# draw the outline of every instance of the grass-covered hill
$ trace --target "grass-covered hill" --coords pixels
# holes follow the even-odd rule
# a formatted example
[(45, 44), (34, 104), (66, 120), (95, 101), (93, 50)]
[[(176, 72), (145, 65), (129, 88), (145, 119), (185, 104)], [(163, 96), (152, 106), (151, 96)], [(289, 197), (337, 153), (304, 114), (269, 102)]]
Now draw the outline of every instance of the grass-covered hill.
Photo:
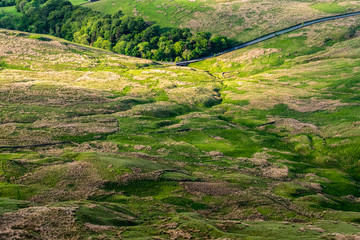
[(344, 13), (360, 9), (360, 4), (358, 1), (342, 0), (337, 1), (331, 0), (317, 0), (313, 1), (301, 0), (282, 0), (274, 1), (252, 0), (175, 0), (171, 1), (161, 0), (101, 0), (83, 5), (99, 12), (109, 13), (113, 13), (120, 10), (127, 14), (133, 14), (142, 17), (151, 22), (155, 22), (163, 27), (186, 27), (196, 31), (208, 31), (217, 34), (223, 35), (241, 41), (247, 41), (267, 33), (271, 32), (318, 17)]
[(360, 140), (359, 69), (360, 55), (358, 19), (349, 19), (316, 25), (254, 46), (185, 67), (162, 65), (146, 60), (128, 57), (97, 49), (78, 45), (48, 36), (5, 30), (0, 30), (0, 239), (356, 239), (360, 230), (360, 177), (359, 172)]
[[(149, 17), (138, 13), (136, 9), (137, 4), (129, 6), (132, 12), (127, 8), (118, 8), (113, 1), (111, 7), (97, 10), (96, 6), (107, 6), (107, 0), (86, 4), (80, 0), (21, 0), (0, 0), (0, 28), (43, 34), (48, 34), (78, 43), (113, 51), (117, 53), (135, 57), (140, 57), (156, 61), (171, 62), (179, 62), (196, 59), (215, 54), (240, 44), (241, 42), (255, 38), (270, 32), (319, 17), (355, 11), (360, 9), (358, 3), (349, 1), (312, 3), (293, 1), (267, 3), (262, 1), (253, 1), (246, 4), (241, 4), (237, 1), (218, 3), (206, 1), (201, 2), (191, 1), (190, 5), (194, 4), (203, 10), (202, 20), (197, 19), (200, 12), (193, 12), (182, 8), (177, 1), (168, 2), (173, 8), (164, 3), (160, 6), (169, 11), (171, 19), (179, 18), (183, 23), (175, 23), (175, 21), (168, 21), (166, 11), (164, 16), (158, 10), (154, 15), (155, 19), (149, 21)], [(140, 5), (147, 5), (146, 12), (159, 7), (156, 2), (138, 1)], [(120, 5), (127, 4), (132, 1), (119, 1)], [(181, 15), (184, 11), (188, 13), (188, 17)], [(174, 24), (169, 26), (169, 22)]]

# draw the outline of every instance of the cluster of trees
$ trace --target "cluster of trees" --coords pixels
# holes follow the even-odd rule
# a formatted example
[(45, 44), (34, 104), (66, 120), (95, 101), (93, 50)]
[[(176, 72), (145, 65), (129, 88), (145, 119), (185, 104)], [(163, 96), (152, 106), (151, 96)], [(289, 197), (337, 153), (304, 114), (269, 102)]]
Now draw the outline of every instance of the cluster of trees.
[(28, 12), (29, 9), (32, 8), (39, 8), (40, 6), (40, 4), (44, 4), (47, 0), (29, 0), (31, 1), (25, 0), (15, 0), (16, 10), (23, 13)]
[(189, 60), (222, 51), (226, 49), (231, 45), (228, 39), (223, 36), (212, 36), (212, 34), (207, 32), (200, 32), (194, 35), (187, 29), (176, 28), (169, 31), (165, 31), (158, 26), (147, 23), (141, 18), (130, 16), (125, 16), (122, 12), (118, 12), (112, 15), (99, 13), (83, 7), (73, 6), (68, 0), (16, 0), (16, 9), (24, 14), (20, 17), (4, 17), (0, 19), (0, 27), (14, 28), (19, 30), (37, 33), (51, 34), (75, 42), (114, 51), (118, 53), (155, 60), (164, 61), (176, 61)]
[(16, 3), (16, 1), (14, 0), (0, 0), (0, 7), (14, 6)]

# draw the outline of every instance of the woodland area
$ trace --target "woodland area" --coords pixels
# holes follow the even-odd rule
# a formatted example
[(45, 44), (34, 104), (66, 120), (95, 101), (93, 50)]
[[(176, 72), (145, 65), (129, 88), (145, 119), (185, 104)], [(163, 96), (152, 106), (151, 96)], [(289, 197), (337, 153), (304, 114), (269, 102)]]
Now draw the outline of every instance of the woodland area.
[(222, 51), (231, 45), (230, 40), (223, 36), (213, 36), (208, 32), (199, 32), (194, 35), (189, 29), (183, 28), (163, 29), (157, 25), (145, 22), (143, 18), (124, 15), (121, 11), (111, 15), (97, 12), (91, 10), (80, 6), (73, 6), (68, 0), (50, 0), (45, 2), (40, 0), (36, 0), (28, 1), (26, 0), (11, 2), (13, 0), (2, 0), (0, 4), (16, 4), (17, 11), (23, 13), (21, 16), (13, 16), (0, 13), (0, 28), (4, 28), (43, 34), (50, 34), (74, 42), (114, 51), (118, 53), (160, 61), (176, 61), (189, 60)]

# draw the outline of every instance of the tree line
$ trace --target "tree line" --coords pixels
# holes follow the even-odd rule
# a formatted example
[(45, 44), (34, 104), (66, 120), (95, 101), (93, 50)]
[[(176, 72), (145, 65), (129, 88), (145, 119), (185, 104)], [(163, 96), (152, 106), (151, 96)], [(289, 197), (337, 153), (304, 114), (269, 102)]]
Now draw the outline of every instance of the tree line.
[(22, 16), (0, 15), (0, 27), (35, 33), (49, 34), (79, 43), (113, 51), (118, 53), (160, 61), (177, 61), (190, 60), (219, 52), (229, 48), (231, 44), (230, 40), (223, 36), (213, 36), (208, 32), (199, 32), (193, 35), (188, 28), (174, 28), (167, 31), (154, 24), (146, 23), (143, 18), (125, 15), (120, 11), (111, 15), (101, 13), (79, 6), (73, 6), (68, 0), (15, 0), (17, 11), (23, 13)]

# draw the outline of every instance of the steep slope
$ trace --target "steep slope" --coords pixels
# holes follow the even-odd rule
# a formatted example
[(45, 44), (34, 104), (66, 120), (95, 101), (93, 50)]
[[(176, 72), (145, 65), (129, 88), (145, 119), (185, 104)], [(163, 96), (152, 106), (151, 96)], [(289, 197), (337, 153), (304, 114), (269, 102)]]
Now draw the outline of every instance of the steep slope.
[(142, 17), (151, 22), (154, 22), (164, 27), (186, 27), (196, 31), (207, 31), (233, 38), (240, 41), (247, 41), (269, 32), (271, 32), (315, 18), (358, 10), (360, 9), (360, 4), (356, 1), (343, 0), (334, 2), (333, 0), (310, 1), (286, 0), (277, 1), (247, 0), (242, 1), (236, 0), (204, 0), (190, 1), (176, 0), (172, 1), (156, 0), (144, 0), (140, 1), (130, 0), (125, 1), (115, 0), (102, 0), (83, 5), (99, 12), (112, 13), (121, 10), (128, 14), (134, 14)]
[(253, 237), (272, 239), (311, 239), (355, 236), (359, 231), (359, 133), (359, 43), (356, 28), (349, 32), (347, 28), (328, 24), (329, 32), (320, 32), (325, 26), (317, 26), (246, 49), (186, 67), (168, 66), (73, 44), (51, 37), (4, 30), (0, 32), (0, 238), (41, 239), (191, 239), (245, 239)]

